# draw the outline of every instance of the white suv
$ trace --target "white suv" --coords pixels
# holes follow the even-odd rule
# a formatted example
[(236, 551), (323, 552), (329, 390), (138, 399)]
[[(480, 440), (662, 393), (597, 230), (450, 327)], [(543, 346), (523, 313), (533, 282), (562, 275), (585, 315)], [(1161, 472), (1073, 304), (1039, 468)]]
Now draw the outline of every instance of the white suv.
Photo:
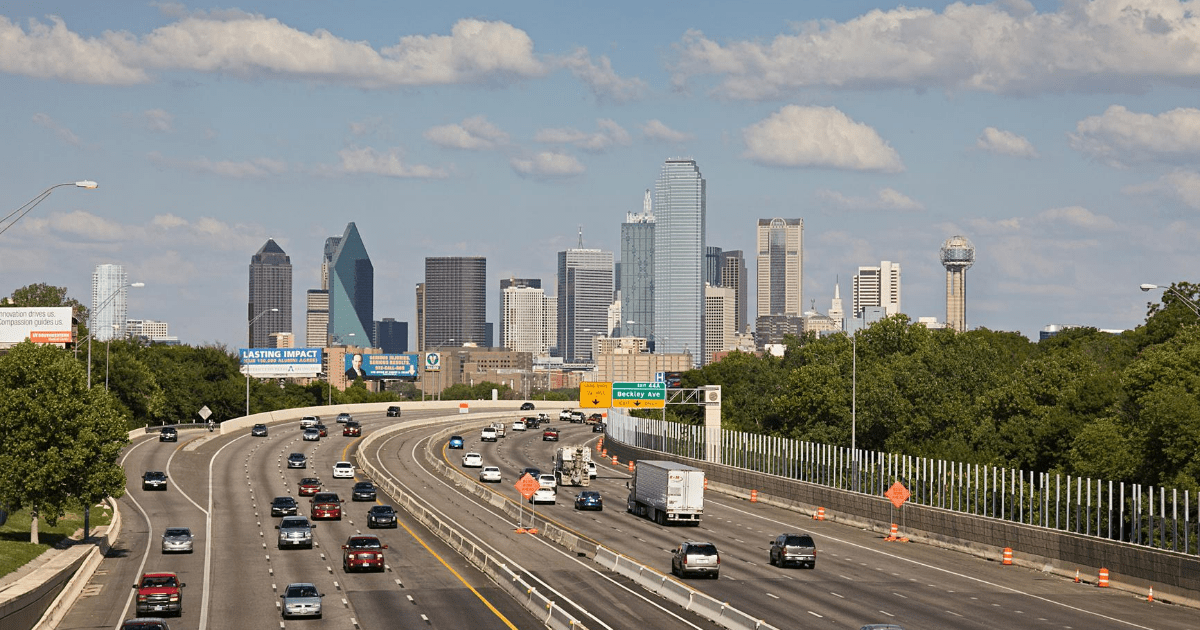
[(352, 463), (345, 461), (341, 461), (334, 464), (332, 471), (332, 476), (335, 478), (353, 478), (355, 470)]
[(573, 409), (562, 409), (559, 414), (559, 420), (565, 421), (569, 421), (571, 420)]

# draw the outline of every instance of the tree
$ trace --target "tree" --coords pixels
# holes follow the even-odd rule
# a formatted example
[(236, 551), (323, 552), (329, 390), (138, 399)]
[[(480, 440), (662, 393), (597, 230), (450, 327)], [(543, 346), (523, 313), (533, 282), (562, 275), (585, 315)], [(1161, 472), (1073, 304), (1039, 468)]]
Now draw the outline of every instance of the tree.
[(67, 289), (42, 283), (23, 286), (15, 290), (10, 298), (0, 301), (0, 304), (27, 307), (73, 307), (72, 315), (77, 321), (86, 322), (88, 314), (88, 309), (76, 299), (67, 297)]
[(125, 483), (124, 472), (117, 462), (119, 451), (128, 441), (126, 421), (119, 413), (113, 399), (102, 389), (88, 389), (84, 369), (69, 353), (52, 346), (20, 343), (0, 358), (0, 428), (0, 502), (11, 511), (28, 507), (32, 513), (31, 542), (38, 543), (38, 522), (41, 516), (54, 526), (62, 510), (77, 501), (88, 507), (106, 496), (121, 496)]

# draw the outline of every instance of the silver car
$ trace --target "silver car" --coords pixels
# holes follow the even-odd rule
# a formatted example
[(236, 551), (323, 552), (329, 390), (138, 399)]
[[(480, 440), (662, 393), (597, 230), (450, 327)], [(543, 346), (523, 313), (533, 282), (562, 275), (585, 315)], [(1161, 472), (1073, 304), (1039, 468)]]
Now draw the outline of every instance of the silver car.
[(320, 593), (315, 585), (311, 583), (292, 583), (286, 587), (284, 593), (280, 596), (282, 600), (282, 617), (286, 619), (301, 616), (321, 618), (322, 614), (322, 605), (321, 598), (325, 596)]
[(162, 536), (161, 553), (184, 552), (190, 553), (193, 552), (193, 542), (194, 538), (189, 528), (185, 527), (168, 527)]

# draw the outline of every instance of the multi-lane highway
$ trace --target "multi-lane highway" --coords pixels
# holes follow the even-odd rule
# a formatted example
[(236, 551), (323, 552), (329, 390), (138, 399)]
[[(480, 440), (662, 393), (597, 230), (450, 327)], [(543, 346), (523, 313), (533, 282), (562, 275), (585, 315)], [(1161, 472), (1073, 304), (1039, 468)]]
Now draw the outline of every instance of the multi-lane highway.
[[(536, 628), (543, 624), (401, 510), (402, 525), (394, 530), (367, 530), (364, 517), (370, 503), (348, 501), (353, 479), (331, 479), (331, 464), (350, 457), (360, 440), (345, 437), (328, 417), (331, 435), (317, 443), (301, 442), (297, 422), (275, 425), (267, 438), (251, 438), (245, 431), (229, 435), (182, 435), (180, 444), (158, 443), (153, 436), (130, 445), (123, 460), (131, 485), (121, 504), (125, 525), (113, 558), (106, 560), (60, 628), (113, 628), (133, 614), (131, 585), (143, 570), (177, 571), (186, 583), (184, 612), (174, 628), (277, 627), (279, 592), (290, 581), (314, 582), (326, 594), (324, 619), (287, 621), (285, 626), (387, 628), (415, 624), (447, 628)], [(897, 623), (906, 628), (1195, 628), (1195, 610), (1140, 600), (1129, 594), (1080, 585), (1045, 574), (924, 545), (885, 542), (875, 534), (827, 522), (815, 522), (779, 508), (709, 493), (703, 524), (694, 528), (663, 527), (625, 513), (627, 469), (601, 463), (592, 487), (604, 494), (604, 512), (575, 512), (572, 502), (576, 489), (562, 488), (555, 506), (539, 505), (536, 514), (664, 573), (669, 572), (670, 550), (683, 540), (707, 540), (717, 544), (722, 559), (720, 580), (686, 580), (689, 585), (780, 628), (811, 627), (857, 628), (866, 623)], [(509, 514), (437, 474), (426, 458), (427, 452), (466, 475), (461, 481), (474, 484), (478, 469), (460, 469), (461, 454), (473, 450), (483, 454), (484, 464), (500, 466), (505, 480), (488, 488), (510, 501), (522, 502), (513, 485), (518, 470), (530, 465), (549, 471), (555, 442), (541, 442), (541, 431), (512, 432), (495, 443), (480, 443), (478, 428), (463, 428), (467, 449), (450, 451), (428, 437), (447, 427), (439, 425), (393, 429), (359, 453), (427, 507), (518, 573), (589, 628), (713, 628), (717, 626), (646, 593), (623, 578), (604, 572), (591, 560), (537, 536), (516, 533), (517, 524)], [(296, 481), (314, 474), (346, 500), (343, 521), (319, 521), (314, 550), (276, 550), (274, 523), (266, 506), (275, 495), (291, 494), (307, 509), (307, 499), (296, 495)], [(810, 531), (819, 544), (817, 569), (780, 569), (767, 564), (768, 540), (785, 531)], [(387, 545), (387, 572), (347, 575), (342, 572), (340, 543), (357, 532), (378, 534)], [(188, 526), (197, 536), (193, 554), (163, 556), (158, 537), (166, 526)], [(564, 444), (590, 444), (597, 436), (587, 426), (555, 422)], [(165, 470), (171, 477), (167, 492), (141, 491), (142, 470)], [(375, 414), (358, 416), (366, 435), (398, 423)], [(283, 459), (294, 450), (309, 455), (308, 470), (288, 470)], [(406, 424), (420, 416), (405, 413)]]

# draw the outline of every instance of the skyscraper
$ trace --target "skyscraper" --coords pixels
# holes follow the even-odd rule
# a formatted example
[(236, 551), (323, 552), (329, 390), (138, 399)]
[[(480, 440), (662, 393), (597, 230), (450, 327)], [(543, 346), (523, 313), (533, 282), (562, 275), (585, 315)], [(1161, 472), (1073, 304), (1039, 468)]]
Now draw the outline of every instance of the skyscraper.
[(557, 330), (555, 326), (557, 306), (556, 300), (547, 296), (542, 288), (532, 286), (528, 283), (522, 284), (511, 283), (501, 291), (501, 318), (504, 323), (501, 341), (501, 347), (518, 352), (528, 352), (536, 356), (547, 356), (551, 347), (555, 344)]
[(722, 260), (723, 251), (722, 248), (710, 245), (705, 247), (704, 279), (705, 283), (715, 287), (724, 286), (721, 284)]
[(326, 242), (327, 271), (329, 298), (329, 327), (330, 343), (335, 345), (350, 344), (366, 347), (371, 346), (374, 325), (373, 308), (373, 267), (355, 224), (351, 222), (347, 224), (344, 234), (334, 245), (334, 251), (329, 254), (332, 238)]
[(940, 251), (940, 259), (947, 272), (946, 297), (946, 327), (962, 332), (966, 331), (966, 292), (965, 273), (975, 262), (975, 247), (965, 236), (954, 236), (944, 242)]
[(622, 314), (621, 334), (653, 339), (654, 326), (654, 247), (655, 217), (652, 212), (651, 191), (645, 190), (642, 213), (627, 213), (626, 220), (621, 226), (621, 256), (620, 275)]
[(102, 341), (125, 337), (127, 317), (127, 309), (128, 277), (122, 265), (112, 264), (101, 264), (96, 267), (93, 274), (90, 331), (94, 339)]
[(249, 347), (254, 348), (275, 346), (270, 337), (272, 333), (292, 333), (292, 268), (289, 257), (273, 239), (269, 239), (252, 258), (249, 267), (249, 295), (247, 321), (251, 322), (248, 333)]
[(576, 248), (558, 252), (557, 292), (557, 345), (559, 353), (566, 361), (592, 361), (592, 337), (608, 335), (608, 307), (612, 303), (613, 289), (613, 253), (595, 249)]
[(395, 354), (407, 352), (408, 344), (408, 322), (397, 321), (393, 318), (383, 318), (382, 320), (374, 322), (374, 346), (380, 348), (384, 354)]
[(784, 315), (789, 316), (803, 316), (803, 304), (802, 280), (803, 276), (803, 219), (792, 219), (775, 218), (758, 220), (757, 235), (757, 266), (758, 316)]
[(657, 353), (690, 352), (697, 363), (702, 360), (704, 345), (704, 263), (706, 251), (706, 184), (695, 161), (690, 159), (667, 159), (663, 165), (656, 183), (654, 205), (656, 222), (654, 238), (654, 337)]
[(741, 250), (722, 251), (721, 261), (720, 286), (734, 290), (735, 310), (735, 331), (739, 333), (747, 333), (748, 318), (747, 314), (748, 302), (748, 278), (744, 256)]
[(306, 294), (306, 335), (305, 342), (308, 347), (326, 347), (329, 342), (329, 292), (325, 289), (309, 289)]
[(506, 327), (506, 319), (507, 313), (504, 308), (505, 292), (509, 287), (522, 288), (529, 288), (542, 289), (542, 284), (541, 279), (533, 278), (519, 278), (512, 277), (500, 280), (500, 293), (499, 330), (500, 342), (502, 347), (510, 347), (503, 344), (507, 338)]
[(880, 307), (884, 309), (885, 315), (889, 317), (901, 312), (901, 271), (899, 263), (882, 260), (879, 267), (859, 267), (858, 272), (853, 279), (853, 312), (855, 317), (861, 319), (866, 307)]
[(705, 289), (706, 300), (704, 364), (711, 363), (715, 353), (726, 351), (731, 347), (734, 338), (736, 319), (736, 303), (734, 290), (730, 288), (707, 285)]
[(418, 304), (418, 309), (423, 309), (424, 329), (421, 334), (423, 345), (421, 350), (449, 345), (461, 346), (465, 343), (484, 345), (487, 341), (486, 320), (486, 257), (426, 257), (425, 262), (425, 279), (423, 291), (423, 301)]

